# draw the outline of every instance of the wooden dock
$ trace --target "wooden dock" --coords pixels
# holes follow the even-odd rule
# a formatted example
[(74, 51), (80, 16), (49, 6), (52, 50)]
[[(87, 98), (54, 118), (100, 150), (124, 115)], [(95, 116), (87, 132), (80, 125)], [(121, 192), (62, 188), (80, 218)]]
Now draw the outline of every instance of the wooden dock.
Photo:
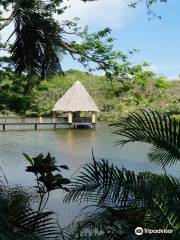
[(49, 125), (54, 127), (55, 130), (56, 128), (56, 126), (60, 125), (64, 125), (67, 123), (0, 123), (1, 127), (2, 125), (2, 130), (4, 131), (6, 130), (6, 126), (21, 126), (26, 125), (35, 127), (34, 128), (34, 130), (38, 130), (38, 126), (43, 125)]
[(36, 132), (38, 130), (38, 126), (52, 126), (54, 130), (55, 129), (59, 126), (65, 125), (67, 128), (77, 128), (80, 126), (85, 126), (85, 128), (89, 126), (89, 128), (95, 128), (95, 125), (94, 125), (90, 122), (88, 118), (82, 118), (78, 120), (77, 118), (75, 122), (69, 124), (67, 120), (67, 118), (63, 117), (60, 118), (55, 119), (53, 118), (38, 118), (30, 119), (32, 121), (27, 121), (28, 119), (19, 119), (19, 121), (9, 121), (5, 120), (0, 122), (0, 129), (2, 129), (4, 131), (9, 130), (8, 127), (9, 126), (32, 126), (32, 130), (33, 128)]

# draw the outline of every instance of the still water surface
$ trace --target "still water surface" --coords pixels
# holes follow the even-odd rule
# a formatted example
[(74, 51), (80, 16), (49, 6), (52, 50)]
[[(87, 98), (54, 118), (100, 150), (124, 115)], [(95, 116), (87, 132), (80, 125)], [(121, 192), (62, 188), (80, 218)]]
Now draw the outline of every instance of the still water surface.
[[(15, 130), (2, 132), (0, 130), (0, 165), (5, 173), (9, 183), (16, 184), (20, 184), (24, 186), (34, 186), (33, 174), (25, 172), (25, 169), (27, 164), (24, 159), (22, 153), (26, 153), (31, 156), (35, 156), (41, 152), (45, 154), (49, 152), (54, 156), (55, 156), (58, 163), (68, 165), (71, 170), (64, 172), (65, 176), (70, 177), (75, 170), (84, 163), (91, 161), (92, 149), (97, 160), (104, 158), (112, 162), (119, 167), (125, 167), (137, 171), (141, 171), (162, 172), (161, 168), (154, 165), (148, 162), (147, 155), (150, 149), (149, 144), (136, 144), (138, 143), (129, 144), (122, 148), (119, 146), (115, 146), (114, 142), (117, 140), (118, 136), (112, 134), (112, 128), (108, 127), (108, 123), (98, 123), (96, 130), (86, 129), (62, 129), (52, 130), (50, 126), (49, 129), (42, 129), (38, 131), (33, 131), (31, 126), (24, 131)], [(62, 203), (63, 195), (62, 191), (59, 190), (52, 193), (49, 203), (49, 208), (58, 214), (61, 224), (66, 224), (72, 221), (73, 217), (77, 214), (79, 209), (76, 205), (67, 205)], [(180, 171), (180, 167), (179, 165), (167, 171), (172, 174), (179, 175)]]

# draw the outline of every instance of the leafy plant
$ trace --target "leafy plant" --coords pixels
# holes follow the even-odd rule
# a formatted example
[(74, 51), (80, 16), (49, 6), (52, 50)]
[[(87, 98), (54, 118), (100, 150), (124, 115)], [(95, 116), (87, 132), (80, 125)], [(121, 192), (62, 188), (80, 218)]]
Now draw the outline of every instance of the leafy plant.
[[(5, 240), (9, 240), (13, 239), (18, 240), (23, 240), (25, 239), (30, 240), (51, 239), (55, 239), (59, 232), (57, 225), (54, 219), (54, 215), (51, 211), (38, 214), (38, 220), (37, 217), (37, 211), (31, 207), (30, 199), (32, 199), (32, 194), (27, 191), (28, 190), (18, 186), (10, 186), (2, 181), (1, 180), (0, 187), (0, 239)], [(36, 220), (36, 229), (34, 224)]]
[[(64, 165), (57, 166), (55, 158), (53, 157), (48, 153), (46, 157), (45, 158), (43, 154), (40, 154), (36, 157), (32, 158), (26, 154), (24, 154), (24, 155), (26, 159), (30, 164), (30, 166), (27, 166), (26, 171), (34, 173), (34, 174), (36, 178), (37, 185), (36, 187), (38, 192), (40, 196), (40, 202), (38, 210), (38, 213), (41, 213), (45, 207), (49, 198), (49, 193), (54, 190), (58, 189), (62, 189), (66, 191), (68, 191), (68, 189), (63, 185), (66, 185), (70, 183), (69, 179), (63, 177), (60, 173), (56, 174), (53, 173), (56, 171), (61, 172), (61, 169), (65, 169), (68, 170), (68, 166)], [(46, 200), (43, 206), (43, 202), (46, 197)]]
[(117, 128), (119, 130), (115, 130), (114, 133), (120, 135), (121, 139), (116, 142), (122, 145), (126, 144), (130, 142), (144, 142), (152, 144), (152, 152), (148, 154), (150, 161), (151, 161), (160, 165), (164, 167), (168, 165), (172, 165), (180, 160), (180, 122), (166, 114), (161, 113), (154, 111), (141, 110), (130, 114), (126, 117), (122, 119), (119, 123), (114, 124), (110, 125)]
[[(62, 190), (68, 191), (68, 189), (63, 185), (66, 185), (70, 183), (70, 179), (64, 178), (60, 173), (62, 168), (63, 169), (68, 170), (68, 167), (65, 165), (61, 165), (57, 166), (55, 158), (53, 156), (52, 158), (49, 152), (45, 158), (43, 154), (39, 154), (38, 156), (32, 158), (26, 154), (24, 154), (24, 155), (26, 159), (30, 164), (31, 165), (27, 166), (26, 171), (29, 172), (34, 173), (36, 180), (37, 184), (36, 189), (37, 187), (37, 192), (40, 196), (40, 200), (37, 212), (35, 214), (33, 213), (32, 217), (34, 217), (32, 223), (34, 227), (34, 231), (38, 230), (40, 225), (39, 222), (41, 222), (41, 217), (46, 216), (52, 215), (52, 212), (46, 212), (42, 211), (44, 210), (49, 199), (49, 195), (51, 191), (59, 189), (64, 189)], [(45, 234), (51, 233), (52, 230), (48, 220), (46, 221), (48, 222), (44, 222), (44, 226), (46, 226), (46, 230), (42, 229), (42, 235)], [(60, 172), (57, 174), (53, 173), (55, 172)], [(57, 234), (57, 230), (55, 233)]]
[(44, 16), (42, 13), (35, 11), (36, 3), (29, 3), (22, 1), (17, 11), (14, 19), (15, 27), (14, 32), (16, 39), (12, 47), (12, 60), (14, 64), (15, 68), (15, 72), (19, 74), (26, 72), (27, 74), (27, 83), (25, 89), (25, 93), (29, 94), (34, 86), (34, 85), (38, 85), (38, 78), (35, 76), (38, 75), (43, 79), (49, 75), (52, 75), (58, 73), (62, 73), (62, 71), (59, 59), (62, 51), (61, 46), (60, 30), (57, 23), (53, 20)]
[[(104, 235), (105, 239), (112, 239), (138, 239), (134, 232), (134, 230), (138, 225), (144, 228), (149, 228), (154, 229), (165, 228), (174, 230), (172, 235), (163, 235), (163, 239), (178, 239), (180, 235), (180, 210), (179, 206), (180, 194), (179, 190), (180, 184), (179, 179), (174, 178), (166, 175), (161, 175), (145, 172), (137, 174), (126, 169), (120, 169), (104, 160), (97, 163), (93, 157), (93, 163), (87, 164), (81, 168), (78, 175), (72, 179), (72, 183), (70, 185), (70, 191), (65, 197), (65, 202), (75, 202), (83, 204), (88, 202), (88, 206), (83, 209), (76, 224), (76, 228), (69, 227), (69, 234), (72, 230), (77, 233), (79, 223), (79, 231), (99, 229)], [(162, 239), (162, 236), (156, 235), (151, 235), (152, 239)], [(148, 235), (142, 239), (150, 239)]]
[(56, 171), (60, 172), (62, 168), (67, 170), (69, 168), (65, 165), (56, 166), (56, 159), (49, 154), (45, 157), (41, 153), (36, 157), (32, 158), (26, 154), (24, 154), (27, 160), (30, 164), (26, 170), (35, 174), (37, 183), (36, 189), (40, 197), (40, 200), (38, 204), (38, 209), (34, 210), (31, 206), (31, 201), (33, 197), (33, 192), (29, 192), (29, 188), (28, 190), (18, 186), (16, 187), (10, 187), (6, 179), (6, 183), (0, 180), (0, 239), (7, 240), (15, 239), (16, 240), (21, 240), (25, 239), (30, 240), (51, 239), (55, 239), (59, 238), (60, 234), (60, 230), (58, 225), (55, 219), (54, 213), (50, 211), (43, 211), (46, 205), (49, 198), (49, 193), (56, 189), (62, 189), (66, 191), (69, 190), (63, 186), (70, 183), (69, 179), (64, 178), (62, 175), (53, 173)]

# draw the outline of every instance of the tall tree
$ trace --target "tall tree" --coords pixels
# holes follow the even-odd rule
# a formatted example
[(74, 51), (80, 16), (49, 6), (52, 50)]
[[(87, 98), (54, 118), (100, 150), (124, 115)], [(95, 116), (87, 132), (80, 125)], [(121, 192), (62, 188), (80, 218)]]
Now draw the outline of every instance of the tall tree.
[[(48, 0), (50, 1), (34, 0), (31, 1), (27, 0), (6, 0), (0, 1), (0, 5), (4, 12), (8, 13), (11, 8), (11, 12), (7, 18), (3, 18), (1, 13), (0, 23), (1, 22), (0, 30), (4, 29), (9, 24), (13, 22), (14, 26), (14, 30), (10, 37), (14, 35), (16, 40), (9, 46), (10, 52), (10, 60), (12, 65), (12, 69), (18, 74), (24, 74), (27, 79), (27, 84), (25, 87), (25, 94), (30, 93), (35, 84), (36, 86), (40, 80), (56, 73), (62, 74), (61, 59), (64, 54), (70, 54), (73, 58), (75, 60), (81, 63), (86, 68), (91, 71), (96, 70), (103, 70), (105, 73), (108, 79), (112, 80), (114, 78), (123, 84), (126, 79), (130, 80), (134, 74), (133, 66), (129, 62), (127, 56), (120, 51), (113, 50), (113, 38), (110, 37), (111, 30), (108, 27), (95, 33), (89, 34), (88, 28), (82, 29), (78, 27), (78, 22), (74, 21), (63, 21), (59, 22), (54, 19), (54, 14), (62, 14), (65, 10), (67, 8), (62, 6), (63, 0)], [(74, 36), (79, 41), (73, 41), (69, 40), (69, 36)], [(84, 2), (91, 2), (94, 0), (81, 0)], [(129, 53), (132, 54), (134, 50)]]

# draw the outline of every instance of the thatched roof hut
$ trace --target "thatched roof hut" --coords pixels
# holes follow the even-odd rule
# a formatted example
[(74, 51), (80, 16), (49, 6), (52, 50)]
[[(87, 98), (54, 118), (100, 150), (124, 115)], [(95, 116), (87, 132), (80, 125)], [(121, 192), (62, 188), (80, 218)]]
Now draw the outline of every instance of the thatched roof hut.
[(68, 91), (64, 94), (62, 98), (60, 98), (54, 106), (53, 111), (56, 112), (60, 111), (65, 112), (98, 112), (99, 110), (94, 101), (85, 88), (80, 82), (81, 81), (76, 81)]

